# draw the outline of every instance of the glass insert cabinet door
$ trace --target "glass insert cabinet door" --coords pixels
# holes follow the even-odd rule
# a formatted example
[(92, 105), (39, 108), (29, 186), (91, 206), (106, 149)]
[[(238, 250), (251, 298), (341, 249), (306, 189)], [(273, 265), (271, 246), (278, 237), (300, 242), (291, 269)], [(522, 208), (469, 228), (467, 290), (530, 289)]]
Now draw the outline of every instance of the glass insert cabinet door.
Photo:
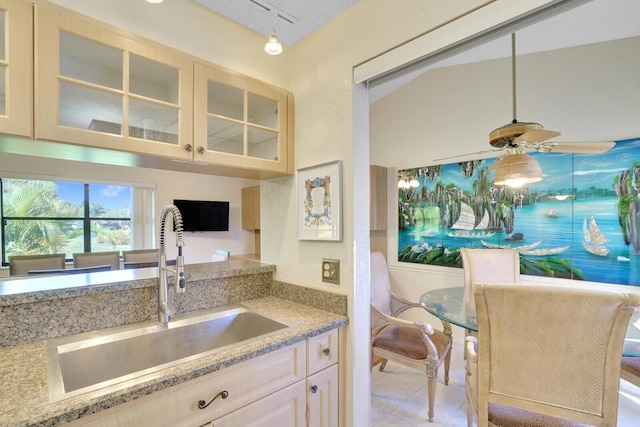
[(165, 155), (169, 157), (188, 158), (192, 156), (183, 146), (192, 142), (192, 93), (191, 89), (192, 61), (187, 56), (155, 46), (151, 42), (134, 40), (80, 18), (68, 16), (41, 6), (36, 9), (36, 24), (40, 30), (36, 42), (36, 56), (38, 60), (36, 95), (38, 110), (43, 114), (36, 114), (36, 132), (39, 137), (130, 151)]
[(32, 89), (32, 22), (31, 3), (20, 0), (0, 0), (0, 133), (32, 137), (32, 119), (33, 115), (31, 99)]
[(233, 164), (263, 169), (286, 172), (288, 133), (288, 106), (291, 101), (287, 92), (250, 78), (200, 64), (194, 65), (195, 106), (194, 144), (196, 149), (195, 160), (204, 160), (208, 162)]

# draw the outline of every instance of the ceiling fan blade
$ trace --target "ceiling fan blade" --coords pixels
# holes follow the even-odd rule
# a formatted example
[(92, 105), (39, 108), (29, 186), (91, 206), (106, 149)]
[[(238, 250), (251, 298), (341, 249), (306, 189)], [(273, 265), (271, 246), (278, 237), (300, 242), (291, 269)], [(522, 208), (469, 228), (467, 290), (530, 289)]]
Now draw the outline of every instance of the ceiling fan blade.
[(551, 142), (538, 144), (530, 148), (533, 148), (543, 152), (571, 153), (580, 154), (598, 154), (606, 152), (615, 146), (615, 142), (611, 141), (598, 141), (588, 142), (584, 141), (582, 142)]
[(490, 149), (478, 151), (479, 152), (469, 153), (451, 156), (435, 159), (432, 161), (436, 162), (446, 160), (463, 157), (469, 156), (496, 152), (505, 150), (501, 148), (497, 149)]
[(539, 130), (530, 130), (513, 139), (516, 141), (522, 141), (532, 143), (542, 142), (561, 135), (561, 133), (556, 131), (546, 130), (541, 129)]

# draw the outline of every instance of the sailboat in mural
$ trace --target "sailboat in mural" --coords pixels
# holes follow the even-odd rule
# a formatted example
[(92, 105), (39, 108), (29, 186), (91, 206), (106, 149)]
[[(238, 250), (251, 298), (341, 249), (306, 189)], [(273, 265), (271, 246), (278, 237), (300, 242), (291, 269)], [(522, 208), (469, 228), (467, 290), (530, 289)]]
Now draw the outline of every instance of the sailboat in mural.
[(606, 256), (610, 251), (603, 245), (609, 241), (609, 240), (599, 228), (593, 215), (592, 216), (587, 227), (587, 218), (584, 216), (583, 225), (583, 233), (584, 239), (582, 243), (584, 248), (589, 252), (595, 255), (602, 256)]
[(521, 255), (530, 256), (544, 256), (555, 255), (563, 252), (570, 248), (570, 245), (565, 246), (549, 248), (537, 248), (542, 242), (542, 240), (539, 240), (533, 243), (519, 246), (516, 246), (512, 248), (510, 244), (504, 245), (494, 244), (481, 240), (482, 245), (488, 248), (493, 249), (507, 249), (511, 248), (517, 250)]
[(461, 201), (461, 211), (458, 219), (450, 228), (456, 231), (448, 231), (447, 235), (451, 237), (472, 238), (487, 238), (492, 236), (496, 233), (487, 231), (489, 220), (487, 211), (485, 211), (483, 217), (477, 225), (475, 223), (475, 215), (472, 208), (467, 204)]

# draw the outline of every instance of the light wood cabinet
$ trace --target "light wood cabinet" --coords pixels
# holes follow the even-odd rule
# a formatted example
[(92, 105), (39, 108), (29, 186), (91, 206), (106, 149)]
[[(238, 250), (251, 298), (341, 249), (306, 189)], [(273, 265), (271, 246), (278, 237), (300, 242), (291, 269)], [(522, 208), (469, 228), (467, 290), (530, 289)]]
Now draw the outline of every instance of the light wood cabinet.
[(220, 164), (287, 174), (294, 174), (293, 151), (293, 95), (287, 91), (212, 64), (196, 63), (194, 67), (194, 160), (213, 164)]
[(33, 5), (26, 0), (0, 0), (0, 23), (5, 18), (0, 33), (4, 33), (8, 53), (0, 49), (0, 105), (0, 132), (30, 136), (38, 140), (68, 143), (135, 154), (118, 157), (119, 164), (146, 165), (182, 170), (172, 160), (208, 166), (198, 172), (262, 179), (294, 174), (293, 95), (287, 91), (121, 30), (55, 5), (37, 3)]
[(307, 344), (307, 410), (308, 414), (307, 425), (311, 427), (339, 427), (339, 411), (338, 404), (339, 400), (338, 373), (339, 346), (338, 341), (340, 332), (336, 329), (308, 339)]
[(190, 57), (145, 40), (138, 39), (93, 20), (68, 12), (39, 5), (34, 5), (35, 47), (35, 138), (66, 142), (116, 150), (187, 160), (192, 160), (192, 153), (188, 151), (192, 142), (192, 96), (193, 62)]
[(32, 136), (32, 62), (33, 45), (32, 28), (32, 3), (24, 0), (0, 0), (0, 133), (24, 136)]
[[(254, 426), (266, 427), (339, 426), (338, 404), (339, 400), (338, 375), (338, 330), (336, 329), (295, 344), (201, 377), (71, 422), (69, 426), (101, 426), (124, 425), (149, 426), (165, 425), (180, 426)], [(210, 404), (203, 409), (199, 408), (199, 401)]]
[(260, 186), (252, 186), (252, 187), (241, 188), (241, 200), (242, 224), (242, 228), (246, 230), (260, 230)]
[(308, 424), (309, 427), (338, 427), (339, 423), (338, 412), (338, 369), (337, 364), (335, 364), (310, 376), (307, 380), (307, 406), (309, 415)]
[(236, 427), (240, 426), (253, 427), (303, 427), (307, 425), (305, 413), (305, 403), (306, 399), (304, 382), (298, 382), (272, 395), (266, 397), (248, 406), (213, 421), (205, 426), (216, 427)]

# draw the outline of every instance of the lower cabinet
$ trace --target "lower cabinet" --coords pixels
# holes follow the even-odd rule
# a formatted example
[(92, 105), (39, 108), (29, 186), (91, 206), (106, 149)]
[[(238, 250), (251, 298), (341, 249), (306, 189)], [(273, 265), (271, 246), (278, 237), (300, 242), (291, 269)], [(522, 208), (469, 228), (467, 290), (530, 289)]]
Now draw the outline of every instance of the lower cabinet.
[(339, 427), (338, 396), (338, 330), (333, 330), (307, 340), (178, 385), (74, 421), (70, 425), (75, 426), (193, 426), (222, 427), (226, 426), (295, 427), (310, 426)]
[(283, 426), (298, 427), (303, 427), (307, 425), (305, 413), (306, 390), (304, 381), (301, 381), (236, 411), (215, 420), (204, 425), (207, 427), (279, 427)]
[(309, 416), (307, 426), (312, 427), (338, 427), (339, 424), (338, 419), (338, 369), (337, 364), (335, 364), (307, 378), (307, 405)]

